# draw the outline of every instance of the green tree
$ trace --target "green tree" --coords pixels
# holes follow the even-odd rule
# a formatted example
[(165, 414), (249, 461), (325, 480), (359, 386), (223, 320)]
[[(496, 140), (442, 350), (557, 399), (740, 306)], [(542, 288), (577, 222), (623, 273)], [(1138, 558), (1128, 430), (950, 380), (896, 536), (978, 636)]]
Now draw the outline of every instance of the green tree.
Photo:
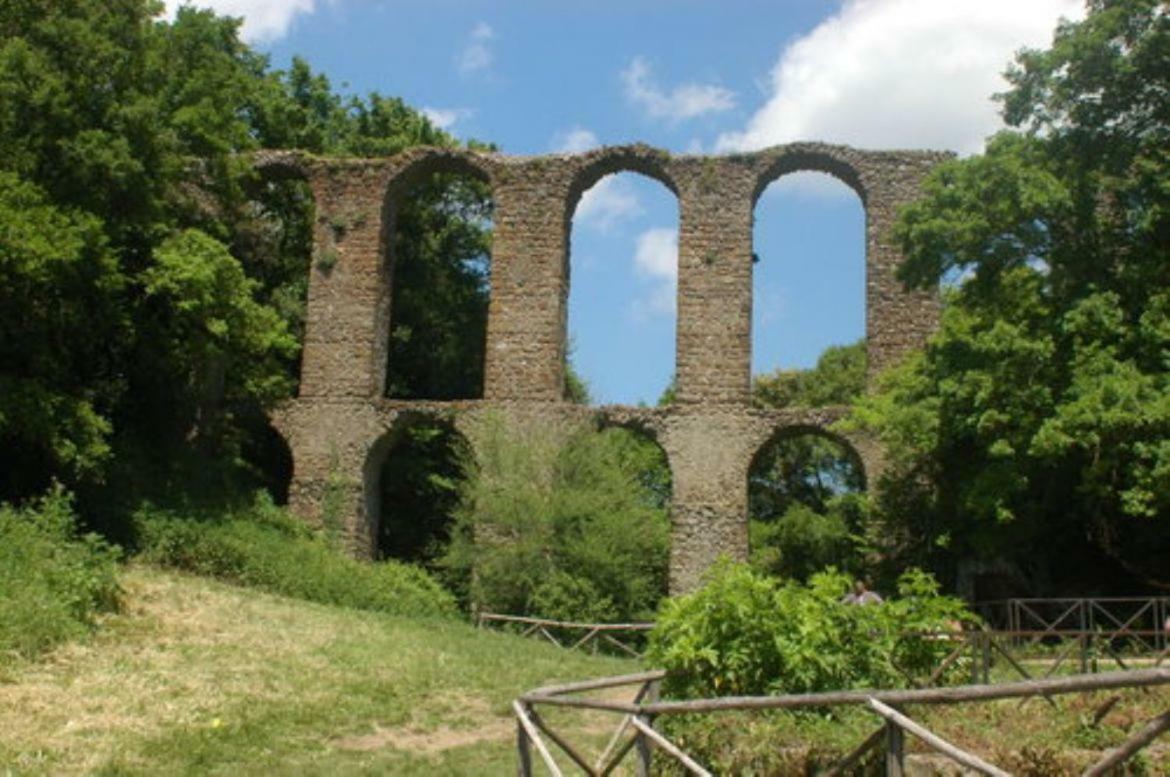
[(1170, 584), (1165, 560), (1170, 553), (1170, 207), (1170, 17), (1155, 0), (1091, 0), (1084, 21), (1059, 25), (1051, 49), (1023, 52), (1007, 74), (1012, 87), (1002, 98), (1008, 129), (991, 139), (983, 155), (944, 164), (927, 181), (924, 199), (904, 211), (896, 231), (907, 257), (901, 277), (913, 286), (931, 287), (947, 277), (961, 279), (947, 297), (941, 330), (923, 353), (890, 375), (883, 394), (862, 401), (857, 419), (880, 432), (890, 446), (892, 464), (886, 511), (893, 525), (902, 527), (903, 550), (946, 564), (965, 555), (1012, 558), (1034, 578), (1068, 586), (1108, 585), (1109, 565), (1076, 571), (1077, 580), (1060, 580), (1074, 558), (1090, 559), (1101, 550), (1149, 583)]
[(669, 496), (669, 482), (662, 482), (663, 454), (656, 444), (624, 429), (597, 431), (585, 425), (498, 417), (489, 420), (477, 443), (477, 467), (469, 474), (444, 565), (466, 591), (473, 607), (492, 611), (574, 619), (612, 620), (649, 617), (665, 592), (669, 527), (665, 503)]
[[(864, 489), (864, 474), (859, 461), (842, 443), (819, 434), (807, 433), (779, 437), (765, 446), (753, 462), (748, 477), (750, 543), (753, 566), (774, 575), (802, 579), (830, 565), (851, 569), (859, 568), (866, 513), (864, 500), (858, 493)], [(778, 370), (753, 379), (753, 399), (757, 405), (766, 408), (847, 406), (862, 394), (865, 384), (865, 341), (845, 346), (834, 346), (825, 350), (811, 370)]]
[(276, 312), (253, 299), (258, 283), (245, 275), (243, 268), (222, 243), (197, 230), (186, 230), (167, 239), (156, 248), (153, 265), (141, 274), (146, 303), (154, 315), (149, 322), (153, 336), (151, 344), (160, 351), (153, 365), (167, 369), (172, 380), (184, 387), (180, 393), (191, 398), (193, 405), (189, 412), (198, 436), (222, 437), (221, 426), (231, 420), (223, 416), (225, 404), (247, 398), (270, 402), (288, 395), (288, 380), (278, 360), (296, 350), (296, 344)]
[(829, 346), (820, 356), (815, 366), (809, 370), (779, 369), (753, 378), (752, 386), (753, 400), (758, 406), (769, 408), (802, 407), (819, 407), (850, 404), (865, 390), (866, 358), (865, 341), (861, 340), (848, 346)]
[(119, 388), (108, 376), (108, 342), (117, 339), (125, 325), (118, 311), (124, 285), (97, 219), (80, 212), (55, 208), (41, 189), (11, 173), (0, 171), (0, 365), (0, 475), (0, 493), (31, 493), (44, 489), (54, 471), (79, 477), (100, 469), (108, 458), (109, 408)]
[[(344, 97), (302, 60), (279, 72), (239, 40), (239, 21), (183, 6), (172, 23), (158, 19), (159, 4), (148, 0), (52, 0), (6, 5), (0, 19), (0, 207), (5, 357), (0, 365), (0, 438), (4, 443), (0, 498), (29, 496), (55, 477), (84, 488), (83, 513), (152, 484), (174, 495), (215, 471), (237, 472), (241, 452), (266, 431), (263, 410), (290, 394), (297, 368), (296, 349), (278, 321), (297, 339), (301, 334), (314, 219), (311, 197), (304, 183), (260, 180), (252, 171), (246, 153), (261, 147), (300, 148), (319, 154), (387, 154), (418, 144), (451, 145), (455, 142), (400, 100), (384, 96)], [(423, 339), (416, 334), (396, 360), (408, 369), (402, 379), (417, 394), (472, 396), (480, 390), (482, 361), (490, 203), (479, 185), (459, 188), (431, 186), (411, 201), (401, 215), (395, 325), (401, 335), (444, 324), (425, 345), (442, 353), (443, 384), (420, 368)]]

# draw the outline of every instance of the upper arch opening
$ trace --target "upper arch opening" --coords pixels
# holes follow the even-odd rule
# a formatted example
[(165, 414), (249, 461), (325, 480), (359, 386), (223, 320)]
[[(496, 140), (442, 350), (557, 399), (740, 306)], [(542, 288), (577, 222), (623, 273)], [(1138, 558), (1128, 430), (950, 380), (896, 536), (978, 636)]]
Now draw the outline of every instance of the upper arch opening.
[(490, 177), (469, 154), (429, 150), (408, 164), (388, 185), (384, 204), (384, 245), (383, 281), (389, 288), (381, 327), (385, 374), (383, 394), (389, 398), (447, 400), (482, 398), (494, 211)]
[(566, 398), (600, 404), (656, 404), (667, 393), (675, 373), (679, 203), (672, 183), (658, 156), (617, 152), (591, 162), (576, 175), (567, 213), (568, 252), (564, 270), (567, 286), (566, 346), (567, 350)]
[(760, 380), (797, 384), (822, 375), (822, 361), (841, 348), (865, 349), (857, 344), (866, 339), (867, 271), (866, 212), (855, 191), (836, 177), (822, 172), (794, 172), (773, 181), (757, 200), (753, 214), (752, 323), (751, 328), (752, 370), (755, 400), (771, 407), (784, 406), (759, 395)]
[(437, 175), (452, 175), (476, 180), (490, 188), (492, 184), (491, 174), (478, 157), (472, 153), (453, 149), (424, 148), (403, 153), (407, 160), (387, 184), (384, 205), (384, 221), (389, 221), (400, 205), (402, 197), (428, 178)]
[(566, 201), (566, 224), (570, 223), (583, 195), (606, 176), (622, 173), (636, 173), (659, 182), (678, 198), (678, 187), (668, 169), (669, 156), (668, 152), (644, 146), (624, 146), (604, 148), (586, 155), (590, 159), (573, 176)]
[(849, 149), (816, 145), (794, 144), (771, 151), (760, 152), (764, 156), (776, 155), (766, 163), (758, 177), (752, 199), (753, 207), (757, 206), (760, 197), (771, 184), (787, 174), (804, 172), (821, 173), (833, 177), (854, 191), (865, 206), (867, 195), (859, 170), (843, 156)]

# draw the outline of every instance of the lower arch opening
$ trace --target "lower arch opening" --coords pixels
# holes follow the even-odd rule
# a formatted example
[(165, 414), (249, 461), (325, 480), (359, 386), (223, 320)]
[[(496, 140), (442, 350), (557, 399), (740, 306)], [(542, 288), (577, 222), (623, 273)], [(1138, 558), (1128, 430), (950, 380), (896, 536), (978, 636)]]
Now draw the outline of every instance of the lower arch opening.
[(866, 550), (867, 510), (865, 474), (860, 455), (844, 439), (816, 430), (797, 429), (779, 432), (758, 452), (748, 473), (750, 562), (758, 570), (781, 577), (804, 581), (813, 574), (831, 566), (847, 573), (862, 572)]

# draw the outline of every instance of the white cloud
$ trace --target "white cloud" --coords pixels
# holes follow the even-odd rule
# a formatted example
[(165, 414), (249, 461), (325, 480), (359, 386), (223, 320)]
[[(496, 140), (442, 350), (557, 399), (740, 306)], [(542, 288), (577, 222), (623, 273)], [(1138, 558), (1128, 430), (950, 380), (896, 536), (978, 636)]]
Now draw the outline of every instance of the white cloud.
[(634, 257), (635, 272), (653, 282), (646, 297), (635, 301), (634, 310), (636, 316), (674, 314), (676, 307), (678, 263), (678, 231), (673, 228), (651, 228), (641, 233), (637, 238)]
[(848, 0), (840, 12), (785, 48), (771, 75), (771, 96), (742, 131), (722, 135), (716, 144), (719, 151), (749, 150), (797, 140), (818, 140), (872, 148), (936, 148), (971, 153), (979, 150), (985, 137), (1001, 127), (997, 106), (989, 96), (1007, 88), (1001, 74), (1017, 50), (1023, 47), (1046, 47), (1059, 17), (1080, 18), (1084, 12), (1082, 0)]
[(445, 109), (426, 106), (419, 110), (436, 128), (446, 131), (451, 129), (458, 122), (473, 115), (473, 110), (464, 108), (457, 108)]
[(604, 177), (582, 195), (574, 214), (574, 220), (580, 224), (592, 227), (601, 232), (607, 232), (613, 229), (619, 222), (630, 219), (642, 214), (643, 209), (636, 194), (623, 179), (614, 174)]
[(597, 136), (592, 131), (579, 127), (575, 127), (572, 129), (558, 134), (554, 139), (552, 146), (555, 153), (580, 153), (600, 146)]
[(195, 0), (191, 2), (177, 2), (173, 0), (167, 0), (165, 14), (167, 19), (173, 19), (178, 7), (185, 5), (210, 9), (221, 15), (244, 18), (241, 35), (246, 41), (271, 41), (283, 37), (288, 31), (294, 17), (300, 14), (311, 14), (315, 9), (315, 0)]
[(791, 198), (801, 202), (821, 202), (842, 200), (859, 197), (854, 191), (841, 181), (825, 173), (806, 171), (797, 171), (783, 176), (769, 184), (761, 196), (761, 201), (773, 198)]
[(491, 66), (494, 60), (494, 54), (489, 44), (495, 37), (494, 29), (489, 25), (481, 20), (472, 30), (465, 46), (459, 55), (457, 65), (460, 74), (467, 75), (486, 70)]
[(689, 83), (678, 86), (668, 93), (661, 90), (653, 80), (648, 63), (642, 57), (635, 57), (621, 75), (627, 99), (642, 108), (651, 118), (664, 119), (676, 122), (710, 113), (725, 111), (735, 107), (735, 94), (729, 90), (718, 85)]
[(754, 326), (759, 330), (779, 323), (787, 317), (789, 294), (785, 288), (778, 285), (774, 286), (769, 285), (759, 290), (755, 296), (753, 303)]

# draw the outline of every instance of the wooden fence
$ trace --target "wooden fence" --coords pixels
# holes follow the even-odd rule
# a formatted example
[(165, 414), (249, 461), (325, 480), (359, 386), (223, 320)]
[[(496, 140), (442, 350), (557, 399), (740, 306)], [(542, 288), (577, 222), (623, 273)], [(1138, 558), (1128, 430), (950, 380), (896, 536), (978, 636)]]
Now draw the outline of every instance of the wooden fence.
[[(904, 734), (910, 733), (932, 749), (980, 775), (1006, 775), (1004, 771), (935, 734), (900, 711), (905, 706), (988, 702), (1006, 699), (1051, 698), (1058, 695), (1170, 684), (1170, 668), (1156, 668), (993, 684), (899, 690), (836, 691), (811, 694), (659, 701), (658, 688), (665, 673), (657, 671), (544, 687), (526, 693), (512, 704), (517, 719), (519, 772), (522, 777), (533, 775), (533, 749), (550, 774), (560, 777), (563, 773), (552, 753), (549, 741), (586, 775), (609, 775), (633, 753), (637, 774), (649, 776), (655, 752), (663, 753), (693, 775), (711, 775), (704, 766), (653, 727), (657, 718), (670, 715), (752, 710), (775, 710), (862, 704), (881, 719), (881, 726), (824, 774), (843, 775), (884, 743), (886, 774), (897, 777), (904, 773)], [(621, 717), (605, 749), (595, 758), (589, 758), (581, 747), (570, 742), (566, 734), (551, 727), (541, 713), (542, 706), (604, 711)], [(1170, 727), (1170, 710), (1154, 718), (1083, 773), (1100, 776), (1122, 765)], [(578, 694), (620, 687), (636, 687), (638, 691), (631, 702), (583, 697)]]
[(984, 621), (997, 629), (1013, 632), (1040, 632), (1046, 635), (1076, 632), (1092, 632), (1112, 641), (1120, 639), (1141, 642), (1147, 650), (1156, 652), (1170, 647), (1170, 635), (1164, 627), (1170, 618), (1170, 597), (1147, 597), (1043, 598), (1017, 598), (977, 603), (974, 607)]
[[(902, 671), (912, 687), (932, 687), (948, 672), (961, 664), (969, 674), (971, 683), (990, 683), (994, 674), (1006, 674), (1026, 680), (1056, 676), (1066, 669), (1082, 674), (1097, 673), (1104, 669), (1158, 668), (1170, 658), (1170, 648), (1161, 629), (1136, 629), (1127, 624), (1119, 624), (1109, 629), (1068, 630), (1049, 627), (1033, 629), (997, 630), (974, 626), (958, 631), (906, 634), (905, 637), (925, 638), (951, 644), (953, 648), (928, 677), (915, 677)], [(521, 635), (541, 638), (561, 648), (597, 651), (600, 646), (633, 657), (642, 657), (635, 636), (653, 629), (652, 622), (616, 623), (592, 623), (481, 612), (476, 618), (477, 626), (500, 625), (514, 627)]]
[(479, 613), (476, 617), (476, 625), (481, 628), (491, 624), (511, 625), (519, 629), (522, 636), (535, 636), (546, 640), (559, 647), (571, 649), (584, 649), (596, 652), (599, 646), (607, 646), (632, 657), (640, 658), (641, 654), (631, 642), (628, 636), (648, 632), (655, 624), (648, 622), (622, 623), (590, 623), (490, 613)]

